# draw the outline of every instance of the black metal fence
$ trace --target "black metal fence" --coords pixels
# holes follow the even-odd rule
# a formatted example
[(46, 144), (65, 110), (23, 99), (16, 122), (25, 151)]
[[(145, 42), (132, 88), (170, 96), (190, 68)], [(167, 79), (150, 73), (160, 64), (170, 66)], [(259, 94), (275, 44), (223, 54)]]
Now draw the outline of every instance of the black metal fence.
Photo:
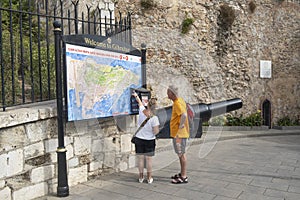
[(127, 43), (132, 44), (131, 37), (131, 17), (129, 13), (125, 18), (119, 12), (117, 17), (114, 16), (114, 11), (109, 8), (109, 4), (103, 4), (107, 8), (94, 7), (87, 5), (80, 5), (80, 0), (68, 1), (61, 0), (55, 1), (41, 0), (43, 1), (29, 0), (10, 0), (8, 1), (0, 1), (0, 62), (1, 68), (0, 77), (1, 81), (0, 94), (0, 106), (4, 112), (7, 107), (30, 103), (51, 100), (56, 98), (55, 68), (54, 63), (54, 46), (53, 21), (59, 21), (62, 25), (62, 32), (64, 35), (71, 34), (88, 34), (106, 36), (110, 36), (114, 35), (117, 39)]

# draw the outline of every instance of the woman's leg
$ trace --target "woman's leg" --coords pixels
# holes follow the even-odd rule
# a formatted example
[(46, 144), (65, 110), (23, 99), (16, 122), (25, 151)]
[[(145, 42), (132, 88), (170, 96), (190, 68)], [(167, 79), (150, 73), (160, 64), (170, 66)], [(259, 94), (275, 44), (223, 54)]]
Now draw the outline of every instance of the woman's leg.
[(147, 171), (147, 178), (149, 181), (152, 177), (152, 157), (150, 156), (146, 156)]
[(138, 155), (138, 163), (139, 177), (141, 180), (143, 178), (144, 164), (144, 155)]

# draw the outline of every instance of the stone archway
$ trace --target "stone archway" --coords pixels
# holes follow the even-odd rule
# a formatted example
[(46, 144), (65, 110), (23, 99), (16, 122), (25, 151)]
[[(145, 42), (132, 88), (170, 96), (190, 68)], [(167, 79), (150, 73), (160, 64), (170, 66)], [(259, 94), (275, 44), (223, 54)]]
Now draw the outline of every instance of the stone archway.
[(262, 104), (262, 111), (263, 125), (265, 125), (269, 127), (270, 129), (271, 127), (271, 102), (267, 99), (265, 99)]

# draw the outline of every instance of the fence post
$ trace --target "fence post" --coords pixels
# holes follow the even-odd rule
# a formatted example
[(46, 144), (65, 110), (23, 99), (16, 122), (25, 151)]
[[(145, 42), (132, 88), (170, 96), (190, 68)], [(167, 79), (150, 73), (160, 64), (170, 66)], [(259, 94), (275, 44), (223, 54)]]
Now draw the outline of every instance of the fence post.
[(62, 33), (61, 28), (61, 24), (57, 21), (56, 20), (53, 24), (54, 28), (55, 46), (55, 54), (56, 76), (56, 84), (57, 108), (58, 142), (58, 147), (56, 151), (57, 152), (58, 166), (58, 177), (57, 196), (60, 197), (65, 197), (69, 195), (69, 189), (67, 176), (66, 159), (66, 151), (67, 151), (64, 145), (64, 127), (63, 110), (62, 81), (61, 58), (61, 35)]

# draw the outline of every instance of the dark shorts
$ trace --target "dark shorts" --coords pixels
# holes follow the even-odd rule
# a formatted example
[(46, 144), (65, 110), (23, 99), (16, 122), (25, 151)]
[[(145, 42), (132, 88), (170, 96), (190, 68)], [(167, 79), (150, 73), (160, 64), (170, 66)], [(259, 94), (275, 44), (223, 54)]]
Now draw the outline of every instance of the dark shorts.
[(154, 156), (155, 152), (155, 148), (156, 144), (155, 139), (151, 140), (146, 140), (138, 138), (136, 138), (135, 147), (136, 154), (150, 156)]
[(187, 138), (173, 138), (173, 146), (176, 154), (183, 154), (185, 153), (186, 145)]

